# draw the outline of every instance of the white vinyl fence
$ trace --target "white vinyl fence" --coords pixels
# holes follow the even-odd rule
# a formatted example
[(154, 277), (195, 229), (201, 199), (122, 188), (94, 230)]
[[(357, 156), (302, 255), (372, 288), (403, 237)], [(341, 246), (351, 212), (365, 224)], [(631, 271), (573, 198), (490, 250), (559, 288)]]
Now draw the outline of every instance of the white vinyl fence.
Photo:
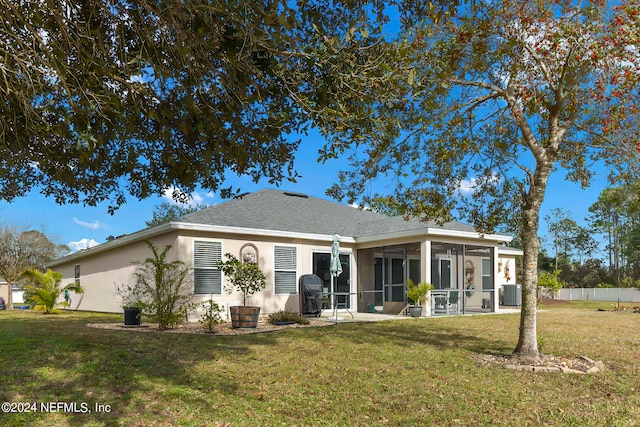
[(577, 300), (600, 301), (608, 301), (615, 302), (619, 301), (624, 302), (640, 302), (640, 289), (636, 288), (562, 288), (558, 294), (558, 298), (562, 300)]

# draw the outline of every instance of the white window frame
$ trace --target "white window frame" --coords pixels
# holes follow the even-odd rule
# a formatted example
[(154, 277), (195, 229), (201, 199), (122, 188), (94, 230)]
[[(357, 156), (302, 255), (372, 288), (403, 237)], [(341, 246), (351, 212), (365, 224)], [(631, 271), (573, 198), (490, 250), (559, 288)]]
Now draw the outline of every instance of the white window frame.
[[(298, 270), (298, 247), (290, 245), (273, 245), (273, 252), (274, 257), (273, 262), (273, 270), (274, 274), (273, 281), (273, 291), (274, 295), (294, 295), (298, 294), (297, 274)], [(293, 291), (288, 290), (286, 291), (278, 291), (277, 278), (279, 272), (289, 273), (293, 273), (293, 282), (292, 287)], [(275, 252), (279, 249), (293, 250), (294, 259), (292, 265), (284, 266), (287, 268), (279, 268), (278, 261), (278, 257)]]
[[(485, 279), (489, 278), (487, 279), (491, 280), (492, 279), (493, 271), (493, 266), (491, 260), (493, 259), (489, 258), (485, 258), (487, 257), (481, 259), (481, 286), (483, 290), (490, 290), (494, 288), (494, 286), (493, 286), (486, 288), (484, 287)], [(488, 263), (488, 267), (486, 273), (484, 266), (486, 261)]]
[[(223, 294), (223, 281), (224, 279), (223, 274), (219, 267), (215, 263), (215, 259), (213, 265), (198, 267), (196, 259), (196, 244), (215, 245), (219, 245), (220, 250), (219, 252), (221, 261), (223, 254), (223, 242), (216, 240), (194, 240), (193, 243), (193, 292), (195, 296), (214, 295), (219, 296)], [(218, 272), (220, 279), (220, 288), (219, 292), (197, 292), (197, 279), (196, 281), (197, 270)]]
[(81, 268), (80, 264), (76, 264), (75, 266), (74, 264), (74, 282), (76, 286), (80, 286)]

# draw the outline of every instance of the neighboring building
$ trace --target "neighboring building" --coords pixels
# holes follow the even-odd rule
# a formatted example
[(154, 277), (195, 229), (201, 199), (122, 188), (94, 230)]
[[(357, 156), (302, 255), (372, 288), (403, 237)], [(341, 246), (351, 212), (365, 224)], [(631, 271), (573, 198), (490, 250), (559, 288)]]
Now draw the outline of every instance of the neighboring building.
[[(262, 190), (184, 216), (176, 221), (145, 229), (51, 262), (48, 266), (64, 274), (63, 284), (76, 279), (85, 288), (85, 294), (72, 296), (72, 309), (109, 312), (121, 312), (114, 285), (131, 282), (135, 266), (131, 262), (150, 256), (145, 239), (160, 247), (171, 244), (170, 259), (180, 259), (193, 268), (194, 300), (213, 299), (226, 307), (241, 304), (241, 294), (224, 294), (225, 279), (216, 264), (227, 252), (245, 260), (255, 256), (260, 267), (267, 277), (267, 289), (251, 297), (248, 304), (261, 306), (263, 314), (282, 310), (299, 311), (298, 279), (301, 275), (313, 273), (324, 279), (326, 293), (342, 293), (340, 306), (361, 312), (397, 312), (406, 305), (405, 279), (432, 282), (436, 289), (458, 289), (460, 309), (465, 312), (498, 310), (498, 291), (501, 284), (515, 282), (515, 257), (523, 252), (498, 245), (512, 240), (507, 235), (481, 235), (468, 225), (452, 222), (441, 227), (433, 223), (388, 216), (297, 193), (275, 190)], [(341, 235), (340, 258), (343, 271), (331, 290), (329, 268), (332, 239), (335, 233)]]
[[(20, 305), (24, 304), (23, 295), (22, 289), (16, 290), (16, 285), (14, 284), (13, 288), (12, 299), (12, 303), (15, 307), (16, 303)], [(8, 301), (8, 285), (6, 281), (0, 281), (0, 297), (1, 297)]]
[(8, 283), (7, 285), (6, 281), (0, 281), (0, 297), (4, 298), (6, 302), (7, 299), (8, 293)]

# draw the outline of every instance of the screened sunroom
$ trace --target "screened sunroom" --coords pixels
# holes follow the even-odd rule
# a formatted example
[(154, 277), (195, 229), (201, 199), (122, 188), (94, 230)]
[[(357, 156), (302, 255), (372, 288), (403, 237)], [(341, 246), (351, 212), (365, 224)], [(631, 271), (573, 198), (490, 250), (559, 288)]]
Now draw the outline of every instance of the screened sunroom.
[(358, 276), (358, 312), (397, 314), (403, 313), (406, 308), (414, 303), (407, 298), (406, 291), (407, 280), (410, 279), (417, 283), (424, 281), (431, 283), (434, 288), (431, 292), (429, 312), (432, 315), (449, 315), (495, 311), (496, 301), (495, 293), (496, 289), (494, 270), (496, 260), (495, 247), (478, 245), (432, 241), (424, 241), (373, 247), (357, 250)]

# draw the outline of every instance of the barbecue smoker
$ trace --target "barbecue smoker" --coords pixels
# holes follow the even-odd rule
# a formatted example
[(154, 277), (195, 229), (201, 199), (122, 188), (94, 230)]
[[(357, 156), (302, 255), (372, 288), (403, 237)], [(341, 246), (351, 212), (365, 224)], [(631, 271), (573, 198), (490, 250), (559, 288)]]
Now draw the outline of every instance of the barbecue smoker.
[(308, 274), (300, 276), (299, 283), (300, 307), (301, 315), (312, 315), (319, 317), (322, 310), (323, 292), (324, 282), (320, 277), (314, 274)]

